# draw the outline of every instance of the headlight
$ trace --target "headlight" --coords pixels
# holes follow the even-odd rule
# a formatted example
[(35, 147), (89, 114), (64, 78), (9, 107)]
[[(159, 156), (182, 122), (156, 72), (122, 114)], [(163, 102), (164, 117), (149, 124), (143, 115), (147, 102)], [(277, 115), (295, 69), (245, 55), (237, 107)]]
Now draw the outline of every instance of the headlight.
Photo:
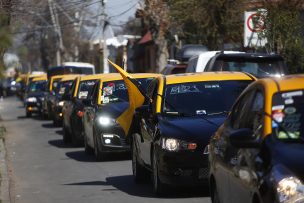
[(188, 150), (195, 150), (197, 148), (197, 144), (196, 143), (188, 142), (181, 140), (180, 140), (173, 138), (163, 138), (162, 141), (162, 148), (167, 150), (170, 151)]
[(115, 123), (116, 122), (115, 119), (113, 119), (109, 117), (104, 116), (100, 116), (99, 118), (98, 116), (98, 120), (99, 124), (100, 124), (104, 126), (108, 126)]
[(59, 103), (58, 101), (58, 106), (63, 106), (64, 105), (64, 101), (60, 101)]
[(300, 180), (298, 178), (294, 177), (287, 177), (289, 178), (285, 178), (278, 182), (277, 186), (277, 190), (278, 200), (280, 203), (292, 203), (303, 202), (304, 200), (304, 187)]
[(40, 100), (43, 101), (44, 101), (44, 97), (41, 97)]
[(37, 102), (37, 99), (34, 97), (30, 97), (25, 100), (28, 102)]

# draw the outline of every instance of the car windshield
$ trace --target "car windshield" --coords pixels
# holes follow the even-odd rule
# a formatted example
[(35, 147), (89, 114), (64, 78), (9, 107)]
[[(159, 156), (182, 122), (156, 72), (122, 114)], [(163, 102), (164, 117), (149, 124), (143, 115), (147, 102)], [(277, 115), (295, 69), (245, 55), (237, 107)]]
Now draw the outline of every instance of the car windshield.
[[(128, 101), (128, 95), (127, 88), (123, 80), (116, 80), (118, 81), (114, 81), (104, 82), (102, 88), (102, 103), (104, 104), (108, 103), (121, 102)], [(152, 80), (154, 78), (142, 78), (140, 79), (136, 79), (136, 80), (142, 88), (145, 91), (148, 86), (148, 85)]]
[(29, 87), (29, 92), (41, 92), (46, 90), (46, 87), (47, 81), (34, 81), (33, 83), (32, 81)]
[(163, 113), (176, 113), (188, 115), (214, 115), (218, 114), (227, 113), (230, 109), (232, 105), (241, 92), (246, 88), (251, 81), (247, 80), (242, 80), (238, 81), (234, 80), (227, 80), (225, 81), (217, 81), (199, 82), (174, 84), (166, 86), (163, 108)]
[(96, 82), (96, 80), (88, 80), (84, 81), (81, 81), (79, 85), (79, 88), (77, 98), (82, 99), (87, 99), (89, 95), (90, 95), (93, 88)]
[(274, 94), (272, 104), (272, 118), (273, 120), (272, 127), (278, 139), (282, 140), (295, 141), (303, 141), (304, 139), (304, 90), (299, 90), (297, 91), (282, 92)]
[(63, 81), (59, 82), (55, 89), (55, 93), (61, 95), (62, 95), (71, 88), (73, 81), (74, 80), (71, 80), (67, 81)]
[(256, 58), (248, 60), (241, 58), (240, 59), (236, 58), (230, 58), (228, 59), (220, 59), (215, 62), (215, 66), (222, 71), (238, 71), (251, 73), (253, 75), (259, 78), (274, 76), (283, 74), (283, 61), (276, 59), (272, 59)]

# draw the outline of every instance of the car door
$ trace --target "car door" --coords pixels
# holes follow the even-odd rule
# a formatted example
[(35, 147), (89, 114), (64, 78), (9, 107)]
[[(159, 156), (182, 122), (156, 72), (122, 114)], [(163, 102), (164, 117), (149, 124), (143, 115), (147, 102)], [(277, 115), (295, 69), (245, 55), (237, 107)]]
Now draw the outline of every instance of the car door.
[(65, 126), (70, 130), (71, 133), (71, 126), (70, 122), (72, 109), (74, 105), (74, 101), (75, 101), (73, 97), (74, 93), (76, 87), (77, 79), (75, 79), (72, 84), (71, 88), (68, 93), (69, 100), (65, 101), (64, 104), (63, 111), (62, 109), (64, 116), (64, 122)]
[(96, 83), (94, 86), (92, 93), (88, 98), (91, 100), (91, 104), (93, 105), (89, 105), (84, 108), (84, 115), (83, 119), (85, 133), (87, 138), (87, 143), (92, 147), (94, 146), (93, 127), (94, 127), (95, 117), (95, 108), (97, 108), (98, 93), (99, 87), (99, 83)]
[(156, 113), (155, 115), (156, 109), (156, 101), (159, 83), (157, 79), (156, 79), (151, 82), (151, 83), (147, 91), (149, 98), (152, 98), (149, 102), (148, 112), (144, 113), (141, 118), (140, 122), (141, 136), (142, 138), (140, 142), (138, 142), (139, 144), (140, 155), (145, 164), (151, 166), (151, 144), (153, 140), (153, 135), (155, 131), (155, 120)]
[[(231, 186), (231, 198), (232, 202), (251, 202), (252, 198), (255, 188), (258, 183), (258, 177), (257, 164), (262, 160), (259, 156), (259, 149), (253, 148), (242, 148), (244, 149), (235, 148), (230, 145), (232, 151), (236, 152), (236, 162), (231, 164), (231, 169), (229, 175), (229, 183)], [(249, 107), (246, 111), (247, 113), (242, 116), (242, 124), (235, 129), (246, 128), (250, 129), (254, 132), (254, 136), (258, 139), (262, 134), (263, 129), (264, 107), (264, 92), (260, 89), (255, 89), (252, 93), (253, 97), (248, 100)]]
[(213, 154), (215, 155), (214, 168), (214, 172), (217, 188), (220, 198), (220, 202), (231, 202), (231, 187), (234, 187), (230, 183), (229, 179), (230, 179), (232, 167), (237, 163), (236, 150), (229, 146), (229, 134), (233, 131), (235, 126), (240, 126), (242, 122), (243, 117), (245, 117), (249, 107), (249, 103), (247, 102), (253, 96), (251, 91), (242, 96), (237, 102), (234, 106), (232, 110), (230, 115), (221, 128), (216, 132), (215, 136), (215, 140), (213, 144), (214, 146), (214, 150)]

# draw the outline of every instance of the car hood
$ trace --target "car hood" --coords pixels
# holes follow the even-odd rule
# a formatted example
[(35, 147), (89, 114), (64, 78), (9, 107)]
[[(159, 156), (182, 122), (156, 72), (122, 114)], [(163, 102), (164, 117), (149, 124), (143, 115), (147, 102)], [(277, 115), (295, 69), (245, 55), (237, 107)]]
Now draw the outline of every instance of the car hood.
[(278, 143), (274, 145), (272, 155), (274, 158), (273, 160), (275, 165), (282, 165), (289, 170), (292, 174), (288, 174), (286, 175), (292, 176), (293, 174), (295, 175), (303, 181), (304, 181), (304, 173), (303, 175), (304, 167), (304, 162), (300, 160), (304, 157), (304, 144), (302, 143), (294, 143), (278, 142)]
[(99, 115), (106, 115), (110, 117), (115, 119), (119, 117), (129, 106), (129, 102), (119, 102), (115, 103), (110, 103), (100, 106), (99, 107), (97, 113)]
[(208, 116), (210, 117), (206, 117), (210, 122), (207, 121), (202, 118), (198, 117), (159, 117), (159, 128), (162, 136), (174, 138), (189, 141), (195, 142), (204, 146), (208, 144), (211, 137), (218, 128), (225, 120), (226, 116), (216, 116), (212, 117)]

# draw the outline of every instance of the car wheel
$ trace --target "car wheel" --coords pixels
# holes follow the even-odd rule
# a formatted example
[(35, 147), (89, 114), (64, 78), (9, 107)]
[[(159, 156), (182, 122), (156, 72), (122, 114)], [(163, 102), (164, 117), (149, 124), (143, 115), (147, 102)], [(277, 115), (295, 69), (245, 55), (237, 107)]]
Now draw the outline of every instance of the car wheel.
[(86, 135), (84, 135), (84, 141), (85, 153), (90, 154), (90, 155), (94, 153), (93, 149), (89, 146)]
[(31, 117), (32, 115), (32, 113), (28, 111), (26, 111), (26, 117)]
[(138, 162), (138, 156), (134, 140), (132, 143), (132, 170), (134, 179), (136, 183), (140, 183), (147, 179), (148, 173), (146, 169)]
[(158, 166), (157, 157), (155, 150), (153, 150), (152, 168), (152, 172), (153, 178), (152, 177), (153, 183), (153, 188), (156, 195), (160, 196), (164, 195), (165, 191), (165, 184), (161, 182), (161, 180), (159, 178), (159, 170)]
[(211, 195), (212, 203), (220, 203), (219, 195), (217, 189), (216, 184), (212, 184), (212, 191), (211, 189), (212, 193)]
[(66, 144), (70, 142), (70, 134), (66, 128), (64, 124), (63, 125), (63, 142)]
[(82, 144), (84, 143), (80, 143), (82, 142), (78, 139), (77, 138), (73, 129), (72, 127), (71, 139), (73, 146), (74, 146), (78, 147), (79, 145), (79, 147), (84, 145)]
[(92, 133), (94, 133), (93, 138), (94, 136), (94, 151), (95, 157), (97, 161), (101, 161), (105, 160), (106, 157), (104, 152), (102, 152), (101, 145), (101, 141), (96, 135), (95, 131)]

